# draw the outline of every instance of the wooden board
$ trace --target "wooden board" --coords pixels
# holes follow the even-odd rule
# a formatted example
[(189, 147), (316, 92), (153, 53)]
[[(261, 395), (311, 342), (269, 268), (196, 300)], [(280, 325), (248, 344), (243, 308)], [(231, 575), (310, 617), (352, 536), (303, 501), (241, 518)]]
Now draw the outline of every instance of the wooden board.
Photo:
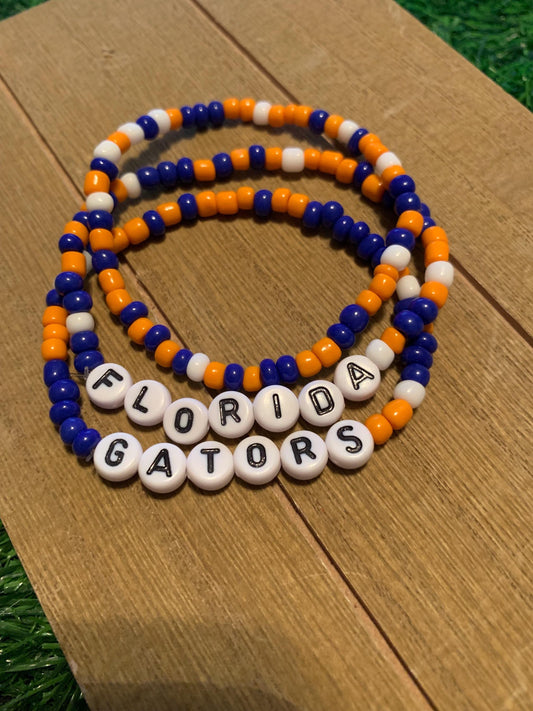
[[(2, 345), (4, 407), (1, 418), (4, 445), (0, 513), (91, 708), (375, 709), (531, 709), (531, 356), (529, 302), (531, 274), (526, 217), (532, 200), (526, 164), (531, 137), (531, 115), (392, 3), (249, 3), (96, 1), (52, 2), (0, 24), (2, 184), (0, 222), (3, 251), (1, 293), (11, 330)], [(350, 116), (376, 130), (414, 173), (419, 190), (450, 235), (458, 273), (449, 302), (438, 319), (439, 344), (426, 401), (410, 424), (355, 475), (329, 467), (319, 479), (303, 486), (284, 477), (258, 491), (234, 482), (220, 494), (206, 496), (188, 485), (171, 498), (152, 498), (137, 481), (122, 487), (107, 486), (63, 448), (49, 420), (38, 355), (42, 299), (58, 269), (57, 238), (81, 199), (79, 191), (93, 146), (120, 124), (153, 107), (208, 101), (230, 95), (305, 102)], [(305, 235), (291, 222), (226, 219), (183, 228), (129, 253), (122, 267), (132, 294), (146, 299), (184, 344), (218, 359), (252, 362), (309, 347), (368, 280), (347, 250), (332, 249), (324, 237)], [(185, 154), (197, 158), (256, 142), (278, 145), (303, 144), (306, 135), (234, 126), (151, 144), (125, 163), (130, 168)], [(356, 195), (316, 176), (249, 175), (249, 185), (271, 187), (284, 183), (321, 200), (339, 198), (351, 214), (386, 230), (388, 221)], [(155, 376), (156, 369), (107, 314), (96, 285), (91, 286), (104, 355), (125, 364), (136, 379)], [(382, 407), (392, 391), (398, 373), (390, 371), (375, 402), (347, 409), (359, 419)], [(104, 431), (131, 428), (123, 414), (90, 413), (91, 423)], [(160, 372), (174, 397), (191, 394), (190, 385)], [(161, 201), (155, 198), (121, 212), (121, 221)], [(361, 348), (388, 323), (390, 308), (361, 342)], [(157, 430), (139, 434), (145, 447), (162, 439)], [(197, 388), (192, 394), (208, 403), (211, 396)]]

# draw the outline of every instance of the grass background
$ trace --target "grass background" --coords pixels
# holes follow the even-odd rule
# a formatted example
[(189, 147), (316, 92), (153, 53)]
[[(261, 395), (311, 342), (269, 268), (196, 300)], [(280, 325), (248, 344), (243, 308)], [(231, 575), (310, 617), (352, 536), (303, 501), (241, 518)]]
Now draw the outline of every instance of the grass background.
[[(87, 709), (86, 704), (5, 530), (0, 522), (0, 709), (4, 711), (45, 710), (72, 710)], [(528, 108), (533, 110), (533, 7), (530, 0), (480, 0), (476, 5), (470, 0), (398, 0), (400, 4), (505, 90)], [(0, 21), (42, 2), (44, 0), (0, 0)]]

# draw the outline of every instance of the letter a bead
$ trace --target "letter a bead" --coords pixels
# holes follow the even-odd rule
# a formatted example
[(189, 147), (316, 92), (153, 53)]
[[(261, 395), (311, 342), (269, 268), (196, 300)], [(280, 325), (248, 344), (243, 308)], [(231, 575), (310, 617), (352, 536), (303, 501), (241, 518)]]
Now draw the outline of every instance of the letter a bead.
[(344, 469), (356, 469), (367, 463), (374, 451), (374, 439), (366, 426), (356, 420), (343, 420), (336, 423), (329, 429), (325, 440), (330, 460), (335, 464)]
[(307, 384), (301, 391), (298, 398), (302, 417), (310, 424), (318, 426), (330, 426), (341, 418), (345, 405), (343, 395), (340, 389), (335, 384), (325, 380), (317, 380)]
[(256, 485), (263, 485), (273, 480), (279, 473), (281, 460), (278, 448), (272, 440), (256, 434), (241, 441), (236, 448), (234, 452), (234, 464), (235, 474), (240, 478), (249, 484)]
[(334, 376), (334, 383), (338, 386), (345, 398), (351, 401), (363, 401), (369, 399), (376, 393), (379, 388), (381, 377), (380, 371), (376, 364), (366, 356), (359, 355), (345, 357), (337, 366)]
[(93, 455), (94, 466), (98, 474), (103, 478), (109, 481), (116, 482), (127, 480), (136, 474), (143, 451), (139, 441), (129, 433), (118, 432), (109, 435), (100, 440), (95, 449)]
[(318, 477), (322, 472), (328, 461), (328, 453), (326, 445), (319, 435), (310, 431), (297, 431), (290, 434), (283, 442), (280, 451), (282, 467), (287, 474), (299, 480), (309, 480)]
[(176, 490), (182, 485), (186, 478), (186, 456), (180, 448), (173, 444), (161, 443), (149, 447), (143, 454), (139, 463), (138, 470), (141, 481), (146, 488), (157, 493), (166, 494)]
[(233, 456), (230, 449), (222, 443), (213, 441), (204, 441), (193, 448), (187, 459), (187, 474), (192, 483), (201, 489), (211, 491), (219, 490), (227, 485), (233, 477)]
[(128, 371), (123, 366), (113, 363), (103, 363), (92, 370), (89, 375), (86, 382), (86, 388), (88, 396), (92, 403), (104, 409), (113, 409), (122, 407), (127, 392), (133, 383), (132, 378)]

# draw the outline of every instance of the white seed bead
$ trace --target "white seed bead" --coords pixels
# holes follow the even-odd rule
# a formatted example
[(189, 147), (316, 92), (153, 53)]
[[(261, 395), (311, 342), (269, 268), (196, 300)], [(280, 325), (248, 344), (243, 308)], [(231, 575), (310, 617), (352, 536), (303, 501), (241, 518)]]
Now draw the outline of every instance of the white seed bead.
[(169, 406), (165, 412), (163, 420), (163, 428), (168, 438), (177, 443), (183, 445), (195, 444), (204, 438), (209, 429), (208, 410), (204, 404), (193, 398), (182, 398), (175, 401)]
[(255, 418), (259, 425), (270, 432), (281, 432), (289, 430), (298, 420), (300, 412), (298, 399), (294, 393), (286, 387), (281, 385), (272, 385), (264, 388), (257, 394), (254, 400), (253, 407)]
[(142, 454), (138, 467), (139, 477), (143, 485), (150, 490), (162, 494), (167, 494), (176, 490), (183, 484), (186, 478), (186, 457), (182, 450), (175, 445), (167, 443), (160, 443), (150, 447)]
[(424, 400), (426, 389), (422, 384), (417, 381), (411, 380), (404, 380), (397, 383), (395, 387), (393, 397), (406, 400), (413, 408), (417, 408)]
[(425, 281), (436, 281), (444, 285), (449, 288), (452, 284), (454, 279), (454, 269), (451, 263), (446, 261), (436, 261), (427, 266), (425, 273)]
[(301, 416), (310, 424), (318, 426), (329, 426), (341, 418), (345, 406), (343, 394), (337, 385), (325, 380), (317, 380), (309, 383), (302, 388), (298, 397)]
[(210, 405), (208, 410), (209, 422), (212, 428), (218, 435), (228, 438), (236, 438), (241, 437), (248, 433), (254, 424), (254, 412), (251, 400), (247, 396), (240, 392), (236, 391), (227, 391), (216, 396)]
[(114, 208), (114, 203), (113, 199), (109, 193), (99, 192), (94, 192), (87, 196), (85, 201), (86, 203), (86, 208), (88, 211), (101, 210), (111, 213)]
[(117, 131), (121, 132), (127, 135), (129, 139), (132, 146), (141, 143), (144, 139), (144, 132), (142, 128), (139, 124), (132, 122), (128, 122), (118, 127)]
[(280, 449), (282, 468), (289, 475), (300, 480), (309, 480), (318, 477), (327, 465), (328, 455), (326, 444), (319, 435), (311, 431), (304, 431), (292, 432), (284, 441)]
[(113, 142), (106, 139), (97, 145), (92, 155), (96, 158), (104, 158), (116, 164), (120, 161), (122, 154), (120, 149), (118, 145)]
[(386, 168), (393, 166), (401, 166), (401, 162), (397, 155), (390, 151), (387, 151), (379, 156), (375, 164), (375, 172), (380, 176)]
[(279, 474), (281, 463), (280, 454), (278, 448), (274, 442), (266, 437), (255, 435), (242, 440), (235, 449), (233, 454), (235, 474), (243, 480), (252, 485), (263, 485), (273, 480)]
[(158, 125), (159, 131), (159, 136), (163, 135), (169, 132), (171, 127), (171, 123), (170, 118), (166, 111), (162, 109), (154, 109), (149, 111), (147, 115), (154, 119)]
[(395, 357), (395, 353), (385, 342), (380, 339), (373, 339), (367, 346), (365, 352), (366, 357), (370, 359), (380, 370), (386, 370), (392, 363)]
[(70, 334), (76, 333), (81, 331), (90, 330), (94, 330), (95, 322), (91, 312), (76, 312), (68, 315), (66, 319), (66, 327)]
[(339, 388), (345, 398), (351, 401), (363, 401), (371, 398), (378, 391), (381, 380), (381, 375), (378, 366), (370, 359), (362, 355), (353, 355), (345, 358), (339, 362), (335, 370), (334, 377), (334, 382)]
[(188, 378), (194, 382), (200, 382), (202, 381), (207, 367), (210, 362), (210, 358), (204, 353), (195, 353), (190, 359), (187, 365), (186, 374)]
[(253, 112), (253, 123), (259, 126), (264, 126), (268, 125), (268, 118), (271, 107), (271, 103), (264, 101), (260, 101), (255, 104)]
[(348, 144), (351, 138), (356, 131), (360, 128), (358, 124), (350, 120), (344, 120), (340, 125), (338, 130), (337, 139), (340, 143)]
[(121, 180), (125, 187), (129, 198), (133, 199), (137, 199), (141, 196), (142, 188), (139, 179), (135, 173), (129, 172), (130, 173), (125, 173), (121, 176)]
[(418, 296), (420, 292), (420, 285), (417, 279), (414, 275), (405, 275), (398, 280), (396, 289), (396, 293), (399, 300)]
[(88, 275), (91, 273), (93, 268), (92, 263), (92, 256), (88, 251), (84, 250), (83, 254), (85, 258), (86, 268), (86, 274)]
[(396, 269), (401, 270), (408, 266), (411, 260), (411, 253), (405, 246), (394, 244), (385, 248), (384, 252), (382, 253), (380, 263), (383, 264), (387, 264), (395, 267)]
[(356, 420), (341, 420), (329, 429), (325, 440), (330, 460), (339, 467), (346, 469), (356, 469), (367, 463), (374, 451), (374, 439), (366, 426)]
[(282, 154), (282, 171), (292, 173), (303, 172), (305, 165), (304, 156), (304, 152), (302, 149), (293, 147), (283, 149)]
[(86, 388), (89, 399), (94, 404), (106, 410), (119, 408), (123, 406), (126, 394), (134, 382), (129, 372), (121, 365), (114, 363), (102, 363), (90, 372), (86, 382)]
[(171, 396), (169, 391), (163, 384), (153, 380), (143, 380), (137, 382), (130, 387), (126, 394), (124, 401), (124, 406), (126, 413), (130, 420), (139, 425), (146, 426), (151, 426), (159, 424), (163, 421), (164, 413), (171, 403)]
[(100, 440), (93, 453), (93, 460), (96, 471), (103, 478), (109, 481), (118, 482), (127, 480), (136, 474), (143, 451), (139, 441), (129, 433), (118, 432), (109, 435)]
[(228, 447), (221, 443), (214, 441), (204, 441), (193, 448), (187, 459), (187, 476), (195, 485), (204, 490), (212, 491), (221, 489), (229, 483), (233, 476), (233, 456)]

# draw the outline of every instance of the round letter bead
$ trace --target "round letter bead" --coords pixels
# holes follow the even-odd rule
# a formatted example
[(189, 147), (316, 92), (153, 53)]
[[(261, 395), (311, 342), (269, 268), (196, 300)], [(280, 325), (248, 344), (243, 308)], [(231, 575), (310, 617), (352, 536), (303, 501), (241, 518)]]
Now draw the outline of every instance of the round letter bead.
[(187, 364), (186, 373), (187, 377), (194, 382), (202, 382), (205, 372), (205, 371), (211, 360), (206, 354), (200, 353), (196, 353), (192, 355)]
[(396, 288), (396, 293), (399, 300), (415, 297), (418, 297), (420, 292), (420, 285), (416, 277), (412, 275), (406, 275), (398, 280)]
[(142, 448), (138, 440), (129, 433), (118, 432), (109, 435), (100, 440), (93, 453), (94, 464), (97, 472), (101, 477), (109, 481), (116, 482), (127, 480), (137, 473), (138, 465), (142, 455)]
[(356, 420), (342, 420), (334, 425), (329, 429), (325, 440), (330, 460), (338, 466), (344, 469), (356, 469), (367, 463), (371, 456), (374, 449), (374, 439), (366, 426)]
[(177, 443), (183, 445), (189, 445), (197, 443), (204, 438), (209, 429), (208, 409), (204, 404), (193, 398), (182, 398), (175, 401), (169, 406), (165, 412), (163, 420), (163, 428), (168, 438)]
[(234, 452), (234, 462), (235, 474), (247, 483), (255, 485), (263, 485), (273, 480), (279, 473), (281, 461), (278, 447), (269, 439), (262, 436), (256, 435), (247, 438), (241, 441), (236, 448)]
[(172, 444), (162, 443), (151, 446), (143, 453), (138, 466), (139, 477), (146, 488), (157, 493), (166, 494), (176, 490), (182, 485), (186, 478), (186, 456), (180, 448)]
[(371, 398), (377, 391), (379, 387), (381, 379), (380, 371), (377, 365), (368, 357), (361, 355), (347, 356), (337, 365), (334, 375), (334, 382), (338, 387), (345, 398), (351, 401), (362, 401)]
[(280, 450), (282, 468), (289, 475), (300, 480), (309, 480), (318, 477), (324, 469), (328, 460), (328, 453), (326, 445), (320, 436), (313, 432), (304, 430), (291, 433), (284, 441)]
[(152, 426), (161, 423), (165, 412), (171, 403), (171, 395), (167, 388), (162, 384), (153, 380), (143, 380), (136, 383), (130, 387), (125, 396), (124, 405), (127, 416), (135, 423), (144, 426)]
[(365, 353), (366, 357), (370, 359), (381, 370), (386, 370), (392, 363), (395, 357), (395, 353), (390, 346), (380, 339), (373, 339), (367, 346)]
[(435, 281), (444, 285), (448, 288), (452, 285), (454, 277), (454, 269), (452, 264), (447, 261), (436, 261), (430, 264), (429, 264), (425, 271), (425, 281), (428, 282)]
[(94, 319), (91, 313), (82, 311), (69, 314), (66, 319), (66, 327), (70, 334), (76, 333), (82, 331), (93, 331), (95, 324)]
[(114, 409), (122, 406), (127, 392), (133, 383), (132, 378), (128, 371), (123, 366), (113, 363), (103, 363), (92, 370), (89, 375), (86, 382), (87, 393), (92, 403), (105, 409)]
[(410, 404), (412, 408), (417, 408), (424, 400), (426, 389), (420, 382), (412, 380), (401, 380), (395, 387), (393, 395), (393, 399), (404, 399)]
[(230, 449), (222, 443), (211, 441), (204, 441), (193, 448), (187, 459), (187, 474), (192, 483), (201, 489), (210, 491), (219, 490), (228, 484), (233, 476), (233, 456)]
[(281, 432), (286, 431), (292, 427), (298, 420), (300, 413), (298, 399), (294, 393), (286, 387), (279, 385), (271, 385), (261, 390), (256, 396), (254, 400), (253, 407), (255, 419), (260, 426), (270, 432)]
[(337, 385), (325, 380), (319, 380), (311, 382), (304, 386), (299, 395), (298, 399), (300, 407), (300, 412), (303, 418), (310, 424), (318, 426), (329, 426), (340, 419), (345, 405), (343, 395), (341, 391)]
[(242, 393), (237, 391), (230, 391), (219, 394), (214, 399), (208, 408), (209, 422), (213, 430), (219, 435), (228, 438), (238, 438), (248, 433), (254, 423), (254, 412), (251, 400)]

